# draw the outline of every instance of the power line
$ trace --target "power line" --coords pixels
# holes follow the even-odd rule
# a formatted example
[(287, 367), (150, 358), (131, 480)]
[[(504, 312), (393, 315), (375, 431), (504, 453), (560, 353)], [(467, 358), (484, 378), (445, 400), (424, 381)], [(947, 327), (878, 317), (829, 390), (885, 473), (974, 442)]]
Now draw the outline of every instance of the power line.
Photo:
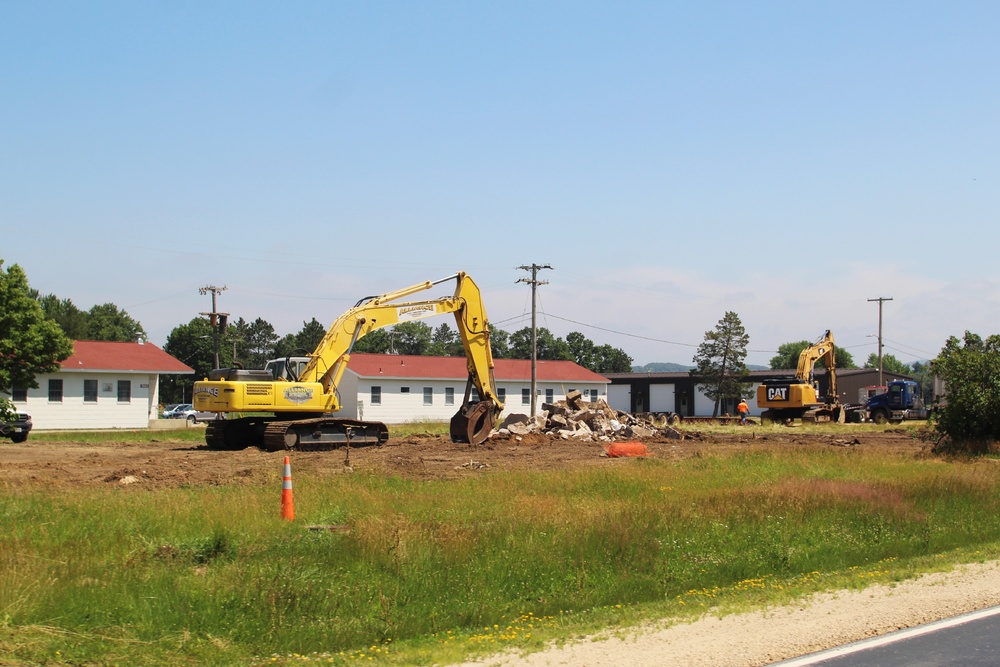
[[(550, 313), (545, 313), (546, 316), (556, 319), (618, 335), (655, 342), (687, 347), (697, 348), (700, 344), (683, 343), (679, 342), (639, 335), (615, 330), (597, 326), (554, 315)], [(775, 354), (776, 350), (770, 350), (748, 349), (747, 352), (766, 353)]]

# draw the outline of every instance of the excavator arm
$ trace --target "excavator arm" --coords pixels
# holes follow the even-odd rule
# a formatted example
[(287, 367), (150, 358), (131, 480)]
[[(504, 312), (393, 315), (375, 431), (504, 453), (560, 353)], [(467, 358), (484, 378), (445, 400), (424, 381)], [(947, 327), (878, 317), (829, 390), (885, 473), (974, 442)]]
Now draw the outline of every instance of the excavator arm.
[[(469, 379), (462, 407), (452, 421), (452, 437), (457, 438), (462, 431), (470, 442), (481, 442), (492, 428), (503, 409), (503, 405), (497, 397), (494, 374), (494, 364), (489, 340), (490, 330), (480, 291), (475, 282), (464, 271), (436, 281), (428, 281), (386, 294), (363, 299), (333, 323), (310, 357), (310, 361), (297, 378), (298, 382), (318, 382), (323, 386), (324, 394), (333, 394), (339, 385), (350, 359), (351, 352), (357, 340), (375, 329), (440, 314), (453, 313), (466, 355)], [(457, 283), (453, 296), (430, 300), (403, 301), (408, 297), (454, 279)], [(476, 388), (479, 398), (477, 405), (470, 404), (471, 386)]]
[(803, 350), (799, 358), (796, 377), (811, 384), (813, 379), (813, 369), (816, 362), (823, 359), (828, 373), (829, 381), (829, 392), (831, 396), (837, 397), (835, 350), (834, 337), (829, 329), (819, 340)]

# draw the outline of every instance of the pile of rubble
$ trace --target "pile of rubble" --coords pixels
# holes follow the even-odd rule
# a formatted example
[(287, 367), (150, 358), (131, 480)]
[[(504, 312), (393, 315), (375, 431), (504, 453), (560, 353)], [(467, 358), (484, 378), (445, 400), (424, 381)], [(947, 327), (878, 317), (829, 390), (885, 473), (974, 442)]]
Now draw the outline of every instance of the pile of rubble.
[(683, 434), (666, 424), (655, 424), (648, 419), (639, 417), (627, 412), (614, 410), (603, 400), (593, 402), (583, 401), (581, 391), (574, 390), (568, 393), (565, 400), (542, 405), (542, 411), (533, 418), (523, 414), (512, 414), (496, 427), (494, 434), (505, 436), (522, 436), (530, 434), (542, 434), (565, 439), (606, 442), (622, 440), (635, 440), (660, 436), (683, 439)]

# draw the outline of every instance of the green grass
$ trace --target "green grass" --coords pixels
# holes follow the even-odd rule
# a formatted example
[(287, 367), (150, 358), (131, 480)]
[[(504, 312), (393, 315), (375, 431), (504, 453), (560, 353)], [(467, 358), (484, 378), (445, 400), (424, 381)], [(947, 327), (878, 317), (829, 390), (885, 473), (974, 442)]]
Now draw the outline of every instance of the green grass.
[(705, 456), (678, 462), (638, 459), (608, 468), (490, 475), (475, 479), (430, 482), (364, 475), (296, 478), (296, 523), (281, 521), (275, 507), (275, 489), (231, 486), (144, 491), (132, 488), (58, 490), (7, 488), (0, 500), (0, 665), (41, 664), (285, 664), (320, 661), (326, 664), (441, 664), (504, 647), (533, 648), (545, 641), (661, 617), (685, 617), (711, 609), (736, 610), (793, 599), (811, 591), (892, 581), (957, 562), (995, 558), (1000, 552), (1000, 469), (992, 462), (951, 462), (846, 449), (773, 451), (750, 447), (726, 456)]
[(171, 441), (204, 443), (205, 437), (205, 429), (201, 427), (188, 428), (183, 425), (178, 428), (159, 430), (105, 430), (83, 431), (41, 431), (35, 430), (29, 435), (28, 446), (42, 442), (47, 444), (52, 443), (70, 442), (75, 443), (100, 443), (117, 442), (140, 443), (140, 444)]

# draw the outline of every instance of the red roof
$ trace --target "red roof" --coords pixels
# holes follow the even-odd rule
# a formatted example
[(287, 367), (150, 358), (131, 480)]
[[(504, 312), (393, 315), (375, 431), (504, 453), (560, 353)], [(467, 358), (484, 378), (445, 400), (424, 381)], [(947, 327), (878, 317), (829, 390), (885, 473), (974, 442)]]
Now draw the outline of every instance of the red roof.
[(62, 363), (62, 372), (87, 371), (120, 371), (185, 374), (194, 373), (193, 369), (151, 343), (114, 342), (100, 341), (74, 341), (74, 353)]
[[(445, 379), (465, 380), (468, 375), (466, 357), (444, 357), (356, 353), (351, 356), (348, 368), (359, 376), (368, 378), (375, 377)], [(536, 377), (538, 381), (561, 382), (591, 382), (608, 383), (608, 379), (571, 361), (537, 360)], [(495, 359), (494, 375), (497, 380), (512, 381), (531, 381), (531, 360)]]

